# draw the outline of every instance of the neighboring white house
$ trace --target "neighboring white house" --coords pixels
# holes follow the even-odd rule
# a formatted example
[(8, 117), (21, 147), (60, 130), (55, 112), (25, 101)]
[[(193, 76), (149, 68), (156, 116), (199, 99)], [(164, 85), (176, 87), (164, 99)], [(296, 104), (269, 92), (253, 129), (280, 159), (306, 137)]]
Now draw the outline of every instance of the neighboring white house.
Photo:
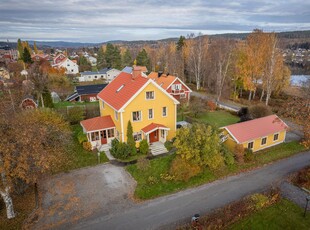
[(111, 68), (105, 68), (96, 72), (87, 71), (79, 73), (81, 74), (81, 76), (77, 78), (79, 82), (92, 81), (96, 80), (103, 79), (108, 83), (112, 81), (121, 71)]
[(66, 74), (75, 74), (79, 73), (79, 67), (77, 63), (76, 64), (75, 60), (73, 61), (67, 58), (64, 58), (63, 60), (57, 63), (52, 65), (52, 66), (57, 68), (61, 68), (61, 67), (66, 69)]
[(97, 64), (97, 58), (90, 56), (87, 57), (88, 60), (91, 64), (91, 66), (96, 66)]

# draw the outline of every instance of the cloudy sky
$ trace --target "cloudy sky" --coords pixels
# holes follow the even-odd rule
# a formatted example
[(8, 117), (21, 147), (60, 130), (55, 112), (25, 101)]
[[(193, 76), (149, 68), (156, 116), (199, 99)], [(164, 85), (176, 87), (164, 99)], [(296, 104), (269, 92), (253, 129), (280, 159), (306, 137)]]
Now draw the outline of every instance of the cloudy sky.
[(267, 31), (277, 31), (310, 30), (310, 0), (304, 0), (203, 0), (144, 0), (129, 0), (125, 1), (113, 0), (0, 0), (0, 40), (15, 40), (19, 37), (23, 40), (56, 40), (82, 42), (99, 42), (113, 40), (136, 40), (159, 39), (201, 32), (205, 34), (227, 33), (234, 32), (251, 32), (255, 27)]

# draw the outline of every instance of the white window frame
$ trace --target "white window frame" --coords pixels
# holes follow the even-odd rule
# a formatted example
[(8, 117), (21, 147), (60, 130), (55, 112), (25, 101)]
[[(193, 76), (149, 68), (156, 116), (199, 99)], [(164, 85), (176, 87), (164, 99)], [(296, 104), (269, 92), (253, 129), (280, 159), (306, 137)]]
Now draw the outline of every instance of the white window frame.
[(118, 120), (118, 112), (116, 111), (114, 111), (114, 114), (115, 120)]
[(182, 94), (180, 94), (180, 98), (182, 99), (186, 98), (186, 94), (184, 93)]
[[(263, 137), (262, 139), (261, 137), (261, 146), (268, 144), (267, 143), (267, 137)], [(264, 144), (263, 143), (264, 138), (266, 140)]]
[[(133, 111), (132, 114), (132, 120), (133, 122), (137, 122), (142, 121), (142, 111)], [(139, 120), (134, 120), (134, 113), (139, 113)]]
[[(279, 140), (279, 133), (275, 133), (273, 136), (273, 141), (275, 142)], [(275, 137), (277, 134), (277, 139), (275, 139)]]
[(104, 101), (100, 101), (103, 102), (101, 104), (101, 108), (104, 109), (105, 105)]
[[(154, 119), (154, 109), (152, 108), (150, 109), (148, 109), (148, 119), (150, 120)], [(152, 116), (150, 119), (150, 110), (152, 110)]]
[[(254, 141), (250, 141), (252, 142), (248, 142), (247, 148), (250, 149), (253, 149), (254, 147)], [(252, 144), (252, 147), (250, 148), (249, 145)]]
[[(146, 91), (145, 96), (146, 100), (154, 100), (155, 98), (155, 92), (153, 91)], [(154, 96), (149, 98), (148, 97), (148, 93), (152, 93), (149, 95)]]
[[(165, 106), (166, 107), (162, 107), (162, 117), (167, 117), (168, 112), (168, 108)], [(164, 116), (164, 108), (166, 108), (166, 112)]]
[(133, 135), (134, 140), (137, 142), (142, 140), (142, 132), (141, 131), (139, 132), (134, 132)]
[(182, 84), (173, 84), (172, 86), (172, 90), (181, 90), (182, 88)]

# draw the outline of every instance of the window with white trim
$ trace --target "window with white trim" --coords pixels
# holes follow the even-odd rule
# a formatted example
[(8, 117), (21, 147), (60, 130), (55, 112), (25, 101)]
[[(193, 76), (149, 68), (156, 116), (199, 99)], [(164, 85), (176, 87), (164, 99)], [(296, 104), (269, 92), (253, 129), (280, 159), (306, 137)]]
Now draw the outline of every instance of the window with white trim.
[(133, 132), (134, 141), (141, 141), (142, 139), (142, 133), (140, 132), (135, 132), (134, 134)]
[(172, 86), (172, 90), (181, 90), (182, 87), (181, 84), (173, 84)]
[(182, 94), (180, 94), (180, 98), (182, 99), (186, 98), (186, 94), (184, 93)]
[(132, 120), (135, 121), (141, 121), (142, 120), (142, 116), (141, 111), (136, 111), (132, 112)]
[(265, 145), (267, 142), (267, 137), (265, 137), (261, 139), (261, 145)]
[(153, 113), (153, 109), (148, 109), (148, 119), (153, 119), (154, 115)]
[(274, 133), (274, 137), (273, 140), (276, 141), (279, 139), (279, 134), (277, 132), (275, 135)]
[(150, 100), (154, 99), (154, 91), (147, 91), (146, 94), (146, 99), (148, 100)]
[(162, 116), (165, 117), (167, 116), (167, 107), (163, 107), (162, 110)]
[(118, 120), (118, 113), (119, 112), (115, 111), (114, 110), (115, 120)]
[(248, 147), (247, 148), (249, 149), (253, 149), (254, 144), (253, 141), (248, 143)]

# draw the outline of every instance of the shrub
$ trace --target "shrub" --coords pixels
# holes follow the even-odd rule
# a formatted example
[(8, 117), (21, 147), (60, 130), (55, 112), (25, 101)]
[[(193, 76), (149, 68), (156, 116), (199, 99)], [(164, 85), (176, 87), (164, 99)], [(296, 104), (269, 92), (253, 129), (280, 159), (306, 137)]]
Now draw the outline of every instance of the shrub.
[(259, 210), (268, 205), (269, 203), (269, 198), (265, 195), (257, 193), (258, 194), (253, 194), (250, 198), (254, 207), (255, 210)]
[(249, 108), (249, 113), (251, 118), (254, 119), (255, 119), (267, 116), (272, 114), (272, 112), (270, 108), (270, 107), (267, 106), (263, 104), (256, 104), (258, 105), (254, 105)]
[(83, 148), (88, 151), (91, 151), (92, 150), (92, 146), (90, 142), (83, 142)]
[(136, 145), (133, 135), (133, 130), (132, 125), (130, 121), (129, 119), (127, 127), (127, 143), (131, 150), (130, 149), (131, 155), (136, 155), (137, 151), (136, 150)]
[(84, 108), (81, 106), (75, 106), (73, 107), (67, 107), (67, 113), (65, 117), (65, 119), (69, 122), (71, 123), (69, 124), (76, 124), (82, 120), (84, 119)]
[(165, 148), (169, 151), (173, 148), (173, 143), (170, 141), (166, 141), (164, 144)]
[(239, 144), (237, 144), (234, 149), (234, 151), (237, 162), (241, 164), (244, 163), (244, 149), (243, 145)]
[(252, 150), (247, 148), (246, 150), (245, 148), (244, 160), (247, 162), (253, 161), (254, 159), (254, 154)]
[(217, 107), (215, 103), (212, 101), (208, 101), (207, 104), (208, 109), (211, 111), (215, 111)]
[(125, 159), (132, 155), (132, 150), (131, 146), (130, 146), (126, 143), (120, 142), (118, 145), (117, 150), (114, 156), (117, 158), (121, 159)]
[(224, 145), (222, 149), (223, 150), (221, 150), (223, 154), (224, 158), (224, 161), (226, 165), (232, 165), (236, 162), (235, 161), (233, 153), (231, 153)]
[(197, 164), (193, 164), (185, 160), (178, 156), (176, 156), (172, 162), (169, 172), (169, 174), (174, 176), (175, 178), (175, 180), (184, 181), (188, 181), (190, 178), (195, 176), (202, 172), (202, 170)]
[(142, 171), (146, 171), (149, 167), (150, 169), (150, 160), (146, 158), (140, 158), (139, 160), (138, 158), (137, 164), (137, 168)]
[(77, 135), (77, 137), (79, 144), (83, 144), (81, 143), (86, 142), (88, 141), (86, 134), (83, 133), (83, 131), (80, 131)]
[(114, 157), (117, 152), (118, 147), (119, 143), (118, 138), (117, 140), (116, 138), (111, 141), (111, 147), (110, 152)]
[(149, 150), (149, 145), (147, 141), (147, 140), (144, 139), (140, 141), (139, 148), (140, 153), (145, 155), (148, 154)]

